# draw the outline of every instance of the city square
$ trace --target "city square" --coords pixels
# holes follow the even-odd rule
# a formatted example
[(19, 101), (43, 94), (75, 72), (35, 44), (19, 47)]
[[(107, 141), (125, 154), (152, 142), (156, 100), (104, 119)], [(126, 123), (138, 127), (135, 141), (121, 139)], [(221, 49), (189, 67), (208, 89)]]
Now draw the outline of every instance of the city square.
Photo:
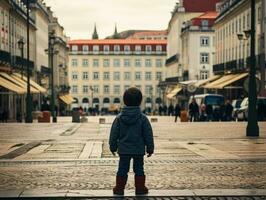
[(0, 0), (0, 199), (121, 199), (244, 200), (255, 200), (266, 199), (266, 39), (266, 0), (100, 0), (77, 0), (73, 1), (55, 0)]
[[(57, 124), (35, 124), (30, 125), (16, 124), (1, 125), (0, 182), (1, 187), (0, 196), (9, 195), (13, 197), (23, 197), (46, 196), (61, 197), (65, 195), (72, 197), (86, 197), (98, 195), (100, 197), (112, 197), (111, 190), (114, 184), (118, 158), (113, 156), (109, 150), (108, 143), (110, 128), (113, 117), (104, 117), (107, 123), (99, 125), (99, 117), (90, 117), (88, 123), (76, 124), (70, 123), (72, 119), (59, 119)], [(266, 155), (265, 137), (266, 127), (265, 122), (260, 124), (262, 135), (257, 139), (248, 138), (244, 135), (246, 123), (221, 123), (209, 123), (207, 129), (205, 123), (174, 123), (174, 117), (156, 117), (159, 121), (152, 123), (155, 141), (155, 154), (149, 158), (145, 158), (146, 173), (148, 177), (147, 184), (151, 191), (150, 195), (155, 194), (159, 196), (169, 194), (173, 196), (209, 196), (214, 195), (231, 196), (264, 196), (266, 191), (265, 185)], [(132, 171), (126, 188), (126, 194), (132, 195), (134, 188)]]

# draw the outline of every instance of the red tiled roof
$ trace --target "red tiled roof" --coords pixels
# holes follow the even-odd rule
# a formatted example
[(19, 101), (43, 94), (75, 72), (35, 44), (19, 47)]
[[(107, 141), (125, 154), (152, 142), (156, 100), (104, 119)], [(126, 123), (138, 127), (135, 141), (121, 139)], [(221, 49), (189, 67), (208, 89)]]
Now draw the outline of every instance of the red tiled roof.
[(218, 12), (212, 11), (208, 12), (207, 12), (195, 18), (196, 20), (196, 18), (199, 19), (216, 19), (217, 15), (218, 17)]
[(70, 45), (76, 44), (77, 45), (81, 44), (102, 45), (106, 44), (113, 45), (118, 45), (129, 44), (127, 45), (134, 44), (152, 44), (167, 44), (167, 40), (148, 40), (126, 39), (102, 39), (98, 40), (86, 39), (81, 39), (77, 40), (71, 40), (67, 43)]
[(216, 11), (216, 3), (218, 3), (222, 0), (183, 0), (183, 7), (185, 8), (185, 12), (201, 12), (212, 11)]

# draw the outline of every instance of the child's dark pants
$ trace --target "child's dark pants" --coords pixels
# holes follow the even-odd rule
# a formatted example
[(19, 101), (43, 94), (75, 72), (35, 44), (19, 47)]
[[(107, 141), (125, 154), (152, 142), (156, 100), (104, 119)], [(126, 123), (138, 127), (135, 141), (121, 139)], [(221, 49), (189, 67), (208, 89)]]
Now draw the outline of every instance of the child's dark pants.
[(130, 161), (133, 157), (133, 170), (136, 176), (144, 176), (144, 167), (143, 169), (144, 161), (144, 156), (140, 155), (120, 155), (119, 164), (118, 173), (117, 171), (117, 176), (126, 177), (129, 171), (130, 165)]

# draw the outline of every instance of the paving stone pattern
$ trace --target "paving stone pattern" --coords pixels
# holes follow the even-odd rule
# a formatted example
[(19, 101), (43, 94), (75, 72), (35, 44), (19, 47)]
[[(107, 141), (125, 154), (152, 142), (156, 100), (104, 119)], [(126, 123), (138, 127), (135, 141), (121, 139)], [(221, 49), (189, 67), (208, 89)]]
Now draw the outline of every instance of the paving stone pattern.
[[(114, 184), (118, 158), (111, 155), (108, 148), (108, 140), (110, 128), (113, 117), (106, 117), (107, 124), (99, 124), (99, 118), (89, 118), (88, 123), (74, 124), (64, 121), (54, 124), (0, 124), (0, 190), (32, 190), (37, 189), (44, 190), (48, 189), (65, 190), (111, 190)], [(147, 185), (150, 189), (161, 190), (204, 189), (266, 189), (266, 123), (260, 123), (261, 137), (253, 139), (245, 137), (246, 123), (174, 123), (172, 118), (158, 118), (158, 122), (152, 123), (155, 141), (155, 154), (150, 158), (145, 158), (145, 169), (147, 177)], [(131, 171), (126, 189), (134, 190), (133, 172)], [(23, 147), (23, 153), (11, 158), (5, 156), (13, 152), (17, 152)], [(34, 142), (40, 142), (40, 144), (25, 151), (25, 146)]]

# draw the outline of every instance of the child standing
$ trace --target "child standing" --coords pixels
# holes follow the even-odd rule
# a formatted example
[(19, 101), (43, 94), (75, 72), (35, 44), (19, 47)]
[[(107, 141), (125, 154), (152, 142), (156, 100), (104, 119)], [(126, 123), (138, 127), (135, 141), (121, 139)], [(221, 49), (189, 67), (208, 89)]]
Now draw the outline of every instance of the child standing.
[(144, 164), (144, 160), (145, 150), (149, 157), (153, 154), (154, 150), (153, 132), (150, 123), (148, 119), (145, 115), (141, 113), (140, 105), (142, 100), (142, 95), (141, 91), (133, 87), (126, 90), (123, 96), (123, 99), (125, 106), (122, 110), (122, 112), (117, 116), (112, 125), (109, 141), (110, 151), (115, 155), (116, 150), (120, 156), (118, 170), (116, 178), (116, 185), (113, 189), (113, 193), (119, 195), (123, 195), (125, 187), (127, 180), (130, 164), (130, 160), (133, 159), (133, 170), (135, 174), (135, 194), (147, 194), (148, 190), (145, 184)]

